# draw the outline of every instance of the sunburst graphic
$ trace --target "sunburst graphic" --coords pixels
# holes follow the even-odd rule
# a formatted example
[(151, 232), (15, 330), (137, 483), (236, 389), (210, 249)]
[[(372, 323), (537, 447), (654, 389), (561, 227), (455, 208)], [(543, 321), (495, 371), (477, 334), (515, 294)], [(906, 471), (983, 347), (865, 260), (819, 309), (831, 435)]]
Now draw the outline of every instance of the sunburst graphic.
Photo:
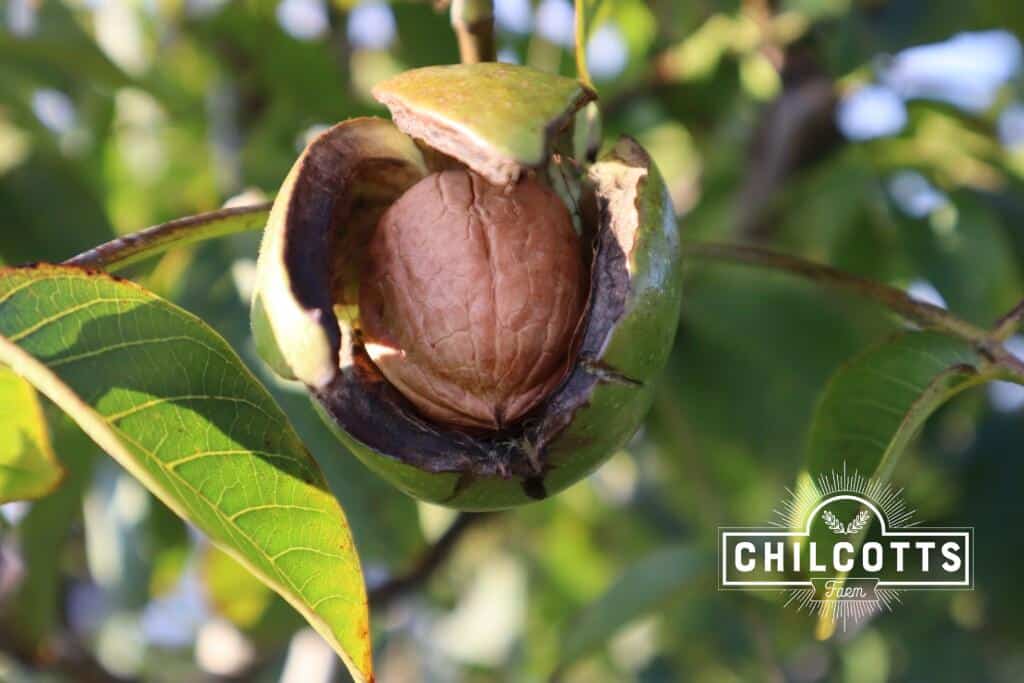
[(850, 600), (838, 599), (820, 600), (816, 598), (816, 590), (810, 587), (787, 590), (789, 596), (783, 606), (793, 605), (799, 611), (807, 610), (811, 615), (820, 615), (828, 619), (835, 625), (840, 625), (845, 632), (851, 620), (855, 624), (884, 611), (892, 611), (894, 606), (902, 603), (900, 590), (887, 588), (876, 588), (874, 592), (876, 598), (872, 600)]
[[(787, 488), (788, 497), (773, 511), (774, 519), (769, 522), (770, 526), (787, 530), (801, 529), (806, 525), (808, 514), (822, 501), (838, 494), (847, 494), (861, 497), (874, 504), (882, 514), (889, 529), (912, 528), (920, 523), (913, 518), (917, 510), (908, 509), (902, 495), (904, 491), (878, 479), (866, 477), (858, 472), (848, 472), (845, 462), (841, 471), (834, 470), (820, 474), (815, 478), (805, 476), (799, 481), (795, 491)], [(792, 605), (799, 611), (807, 610), (811, 614), (829, 619), (833, 625), (840, 625), (845, 632), (851, 621), (856, 624), (884, 611), (889, 611), (902, 602), (899, 589), (875, 587), (872, 599), (845, 599), (841, 598), (819, 599), (817, 590), (812, 586), (789, 589), (786, 606)]]
[(892, 529), (916, 527), (920, 522), (912, 520), (917, 511), (908, 509), (902, 498), (903, 488), (898, 489), (880, 480), (865, 477), (858, 472), (848, 473), (845, 462), (842, 471), (834, 470), (820, 474), (815, 480), (805, 474), (798, 483), (796, 490), (785, 489), (789, 496), (773, 513), (775, 518), (768, 523), (774, 527), (784, 529), (797, 529), (805, 526), (807, 513), (822, 500), (833, 495), (844, 493), (861, 496), (874, 503), (884, 515), (887, 526)]

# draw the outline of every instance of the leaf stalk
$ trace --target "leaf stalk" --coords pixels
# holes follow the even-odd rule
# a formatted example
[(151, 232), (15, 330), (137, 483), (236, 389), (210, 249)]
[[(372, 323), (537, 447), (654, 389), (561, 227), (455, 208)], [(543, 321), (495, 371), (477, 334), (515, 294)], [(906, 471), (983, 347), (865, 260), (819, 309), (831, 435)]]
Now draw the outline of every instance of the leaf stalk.
[(269, 202), (250, 206), (227, 208), (177, 219), (149, 227), (137, 232), (117, 238), (64, 261), (64, 265), (110, 271), (116, 271), (170, 249), (243, 232), (260, 230), (264, 227), (271, 206)]

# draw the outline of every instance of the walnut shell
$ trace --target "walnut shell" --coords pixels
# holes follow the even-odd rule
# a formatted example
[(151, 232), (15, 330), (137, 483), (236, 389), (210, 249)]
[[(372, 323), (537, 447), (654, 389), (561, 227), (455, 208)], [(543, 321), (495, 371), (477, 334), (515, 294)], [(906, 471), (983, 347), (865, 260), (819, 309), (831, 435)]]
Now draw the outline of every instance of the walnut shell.
[(370, 244), (358, 302), (364, 347), (384, 376), (427, 418), (462, 427), (498, 430), (520, 418), (557, 387), (569, 369), (574, 336), (585, 306), (587, 289), (580, 244), (566, 206), (549, 188), (530, 178), (508, 188), (492, 185), (474, 172), (460, 169), (431, 174), (406, 191), (381, 217)]
[[(312, 140), (293, 165), (275, 199), (262, 242), (252, 305), (253, 334), (257, 351), (279, 376), (304, 382), (319, 413), (351, 455), (413, 497), (465, 510), (501, 509), (548, 497), (579, 481), (627, 443), (647, 414), (678, 329), (681, 295), (680, 234), (666, 184), (646, 151), (634, 140), (623, 136), (595, 162), (564, 157), (580, 119), (578, 108), (594, 95), (574, 81), (524, 67), (482, 63), (415, 69), (376, 87), (376, 97), (389, 103), (397, 122), (362, 117), (339, 123)], [(521, 418), (498, 429), (471, 429), (424, 416), (380, 370), (368, 353), (356, 302), (374, 274), (366, 266), (370, 242), (383, 213), (425, 175), (450, 169), (453, 162), (502, 187), (525, 177), (547, 178), (565, 190), (578, 208), (584, 265), (569, 263), (585, 271), (585, 308), (569, 346), (569, 367), (563, 379)], [(443, 239), (430, 235), (438, 253), (449, 253)], [(438, 266), (438, 279), (449, 273), (449, 263)], [(394, 355), (400, 352), (394, 338), (387, 341)], [(489, 411), (487, 424), (501, 422)], [(466, 241), (467, 223), (457, 235)]]

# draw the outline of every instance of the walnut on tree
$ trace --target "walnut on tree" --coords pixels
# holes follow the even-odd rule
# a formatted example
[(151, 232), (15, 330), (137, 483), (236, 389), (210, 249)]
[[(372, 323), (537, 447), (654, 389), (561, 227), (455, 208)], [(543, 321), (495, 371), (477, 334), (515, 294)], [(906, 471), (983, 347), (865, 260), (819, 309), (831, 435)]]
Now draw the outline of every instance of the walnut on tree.
[(566, 206), (552, 190), (529, 178), (506, 188), (493, 185), (469, 170), (449, 170), (427, 176), (407, 191), (382, 215), (369, 246), (367, 265), (360, 287), (359, 308), (365, 349), (382, 372), (426, 417), (469, 428), (498, 429), (521, 418), (566, 376), (573, 338), (585, 303), (586, 286), (580, 245)]
[(252, 311), (254, 337), (261, 356), (280, 376), (305, 383), (321, 415), (350, 453), (411, 496), (463, 509), (495, 509), (544, 498), (578, 481), (627, 443), (643, 420), (664, 370), (678, 324), (681, 293), (679, 230), (665, 184), (645, 149), (625, 136), (596, 158), (594, 93), (577, 82), (522, 66), (485, 63), (415, 69), (378, 84), (373, 94), (390, 109), (393, 119), (359, 118), (336, 124), (308, 144), (278, 191), (261, 246)]

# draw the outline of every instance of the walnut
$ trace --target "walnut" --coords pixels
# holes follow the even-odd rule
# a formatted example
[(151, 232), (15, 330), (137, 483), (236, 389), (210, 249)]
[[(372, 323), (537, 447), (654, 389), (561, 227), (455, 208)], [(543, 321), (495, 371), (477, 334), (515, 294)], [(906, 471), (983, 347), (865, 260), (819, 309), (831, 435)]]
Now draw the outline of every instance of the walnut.
[(586, 302), (587, 288), (580, 243), (565, 205), (553, 191), (535, 180), (525, 179), (508, 188), (492, 185), (474, 172), (460, 169), (431, 174), (406, 191), (382, 216), (371, 240), (359, 297), (362, 336), (367, 352), (385, 377), (427, 418), (460, 427), (498, 430), (522, 417), (557, 387), (569, 369), (574, 338)]

